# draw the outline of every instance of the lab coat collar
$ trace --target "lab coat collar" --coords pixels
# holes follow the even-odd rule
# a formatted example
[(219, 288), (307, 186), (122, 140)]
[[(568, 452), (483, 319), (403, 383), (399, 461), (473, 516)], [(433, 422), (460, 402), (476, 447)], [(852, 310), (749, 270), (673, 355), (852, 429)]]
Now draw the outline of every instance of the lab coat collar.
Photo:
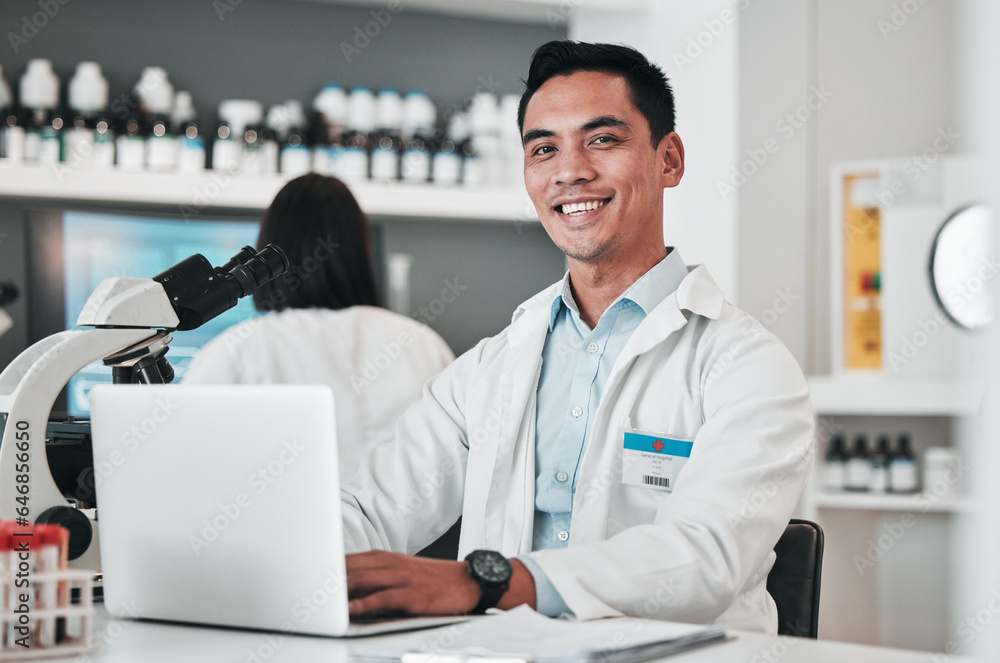
[[(665, 315), (673, 319), (677, 312), (685, 310), (710, 319), (717, 319), (721, 314), (725, 299), (723, 294), (710, 275), (704, 265), (687, 266), (688, 273), (681, 281), (674, 292), (667, 296), (649, 312), (649, 317), (658, 318)], [(522, 304), (515, 310), (508, 333), (508, 341), (512, 347), (517, 347), (533, 334), (540, 332), (539, 327), (549, 327), (555, 300), (561, 297), (568, 286), (568, 277), (564, 279), (547, 288)], [(665, 261), (678, 252), (674, 249)], [(641, 326), (648, 326), (645, 319)]]
[[(646, 316), (671, 293), (675, 291), (688, 272), (682, 258), (676, 248), (667, 246), (667, 255), (632, 284), (608, 307), (608, 311), (622, 300), (627, 300), (639, 306)], [(553, 330), (559, 314), (564, 306), (579, 318), (579, 309), (573, 295), (568, 271), (561, 282), (558, 292), (552, 301), (549, 318), (549, 332)]]

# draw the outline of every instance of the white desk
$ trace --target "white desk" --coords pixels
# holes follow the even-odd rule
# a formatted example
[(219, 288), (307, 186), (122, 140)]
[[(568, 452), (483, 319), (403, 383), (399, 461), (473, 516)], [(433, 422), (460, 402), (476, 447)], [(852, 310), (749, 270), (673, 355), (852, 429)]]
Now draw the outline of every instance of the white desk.
[[(95, 663), (175, 663), (179, 661), (194, 663), (264, 663), (321, 661), (325, 663), (348, 663), (352, 641), (306, 636), (292, 636), (230, 629), (113, 619), (99, 606), (96, 630), (100, 644), (97, 650), (85, 658), (79, 656), (44, 660), (59, 661), (91, 661)], [(734, 632), (735, 637), (723, 643), (711, 645), (663, 659), (672, 663), (771, 663), (933, 663), (941, 659), (927, 653), (796, 638), (768, 636), (754, 633)], [(966, 658), (947, 658), (949, 663), (973, 660)]]

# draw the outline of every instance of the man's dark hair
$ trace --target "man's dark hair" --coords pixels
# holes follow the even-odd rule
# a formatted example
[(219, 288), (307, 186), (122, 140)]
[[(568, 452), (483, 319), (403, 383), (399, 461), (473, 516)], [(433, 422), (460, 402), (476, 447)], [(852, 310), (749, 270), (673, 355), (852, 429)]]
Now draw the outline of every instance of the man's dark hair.
[(257, 248), (273, 243), (280, 247), (289, 258), (290, 268), (286, 274), (261, 286), (254, 294), (253, 300), (256, 308), (263, 311), (305, 308), (322, 308), (335, 310), (358, 305), (378, 306), (378, 295), (370, 255), (370, 237), (367, 219), (347, 186), (334, 177), (310, 173), (290, 181), (280, 190), (262, 218)]
[(663, 137), (674, 130), (674, 101), (669, 82), (663, 72), (636, 50), (622, 45), (586, 43), (564, 40), (549, 42), (539, 47), (533, 54), (518, 111), (518, 130), (523, 136), (525, 111), (529, 101), (537, 90), (550, 79), (556, 76), (567, 76), (580, 71), (598, 71), (623, 76), (629, 88), (632, 103), (646, 119), (650, 127), (652, 143), (655, 150)]

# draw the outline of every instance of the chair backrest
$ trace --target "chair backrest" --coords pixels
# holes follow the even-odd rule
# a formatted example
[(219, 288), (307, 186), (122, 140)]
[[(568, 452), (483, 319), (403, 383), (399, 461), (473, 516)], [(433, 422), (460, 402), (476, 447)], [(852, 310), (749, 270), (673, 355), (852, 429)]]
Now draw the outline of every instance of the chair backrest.
[(779, 621), (778, 634), (817, 638), (824, 537), (823, 530), (815, 523), (806, 520), (792, 519), (775, 546), (776, 560), (767, 578), (767, 590), (776, 603)]

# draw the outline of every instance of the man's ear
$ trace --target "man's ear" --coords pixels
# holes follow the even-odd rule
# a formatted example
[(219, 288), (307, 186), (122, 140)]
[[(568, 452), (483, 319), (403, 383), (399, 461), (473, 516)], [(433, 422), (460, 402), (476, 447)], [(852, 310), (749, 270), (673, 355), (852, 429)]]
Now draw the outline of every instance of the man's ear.
[(661, 178), (664, 188), (674, 187), (678, 185), (684, 173), (684, 146), (677, 133), (671, 132), (662, 138), (657, 148), (657, 161), (661, 168)]

